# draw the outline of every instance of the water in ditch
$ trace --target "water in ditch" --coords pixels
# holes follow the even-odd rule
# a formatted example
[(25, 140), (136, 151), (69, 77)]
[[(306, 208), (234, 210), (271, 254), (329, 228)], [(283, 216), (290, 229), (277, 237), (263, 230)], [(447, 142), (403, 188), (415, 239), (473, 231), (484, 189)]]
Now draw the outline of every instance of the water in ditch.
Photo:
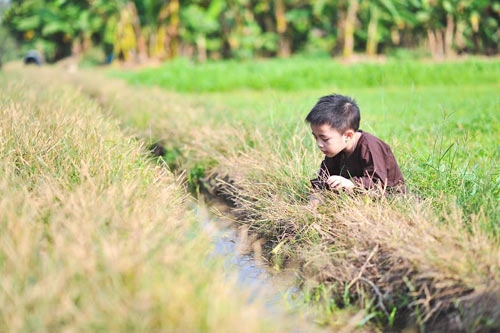
[(211, 208), (200, 202), (195, 210), (205, 230), (211, 237), (214, 244), (214, 251), (209, 255), (223, 258), (225, 269), (228, 276), (237, 276), (238, 285), (250, 292), (249, 302), (257, 301), (264, 302), (266, 311), (278, 317), (292, 317), (300, 322), (294, 331), (301, 332), (320, 331), (321, 329), (314, 324), (301, 298), (301, 292), (296, 285), (296, 281), (293, 271), (277, 271), (261, 260), (261, 255), (259, 251), (259, 242), (252, 242), (247, 239), (247, 234), (244, 229), (235, 227), (235, 223), (219, 214), (214, 214)]

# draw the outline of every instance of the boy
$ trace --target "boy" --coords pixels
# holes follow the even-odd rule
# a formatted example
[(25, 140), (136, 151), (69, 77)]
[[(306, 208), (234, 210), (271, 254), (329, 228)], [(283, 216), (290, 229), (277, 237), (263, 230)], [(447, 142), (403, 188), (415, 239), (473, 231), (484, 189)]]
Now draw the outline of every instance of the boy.
[[(310, 125), (318, 147), (325, 155), (316, 179), (311, 180), (314, 189), (336, 189), (334, 190), (361, 188), (368, 189), (379, 188), (383, 190), (389, 189), (402, 193), (406, 192), (404, 180), (394, 156), (390, 148), (387, 144), (371, 134), (359, 130), (360, 112), (355, 100), (349, 97), (336, 94), (321, 97), (305, 119)], [(313, 195), (311, 201), (317, 200)]]

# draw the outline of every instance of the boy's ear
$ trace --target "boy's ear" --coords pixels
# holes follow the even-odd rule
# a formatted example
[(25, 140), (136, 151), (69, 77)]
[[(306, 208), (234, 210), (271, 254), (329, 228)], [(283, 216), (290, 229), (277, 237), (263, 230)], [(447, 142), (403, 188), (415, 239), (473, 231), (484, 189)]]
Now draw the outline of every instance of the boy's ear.
[(354, 136), (354, 130), (350, 129), (349, 129), (345, 131), (344, 134), (347, 137), (345, 138), (352, 139)]

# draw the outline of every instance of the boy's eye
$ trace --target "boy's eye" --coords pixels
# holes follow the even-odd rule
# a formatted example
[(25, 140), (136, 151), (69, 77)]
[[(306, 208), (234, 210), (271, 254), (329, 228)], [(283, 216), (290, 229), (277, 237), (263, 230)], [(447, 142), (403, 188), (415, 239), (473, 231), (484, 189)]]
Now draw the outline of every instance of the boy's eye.
[(319, 137), (313, 133), (313, 136), (315, 140), (323, 140), (321, 141), (326, 142), (331, 138), (327, 138), (322, 136)]

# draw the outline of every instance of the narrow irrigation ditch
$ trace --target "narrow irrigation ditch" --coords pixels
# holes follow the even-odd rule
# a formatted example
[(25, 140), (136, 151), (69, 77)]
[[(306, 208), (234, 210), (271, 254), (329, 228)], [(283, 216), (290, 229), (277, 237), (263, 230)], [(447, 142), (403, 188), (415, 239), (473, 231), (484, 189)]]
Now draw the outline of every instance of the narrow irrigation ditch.
[(258, 298), (262, 298), (267, 310), (282, 314), (300, 306), (300, 296), (293, 272), (289, 271), (275, 271), (263, 260), (259, 241), (249, 236), (246, 228), (242, 227), (238, 228), (234, 226), (234, 221), (220, 214), (214, 214), (213, 206), (199, 201), (193, 208), (205, 232), (209, 234), (214, 244), (214, 251), (208, 256), (220, 257), (224, 258), (225, 268), (229, 274), (236, 274), (239, 287), (252, 291), (250, 302)]
[[(353, 305), (365, 310), (355, 323), (374, 323), (378, 330), (398, 330), (410, 327), (417, 331), (493, 332), (500, 327), (500, 294), (497, 281), (498, 258), (485, 256), (479, 257), (485, 262), (479, 262), (472, 267), (470, 258), (489, 251), (487, 239), (481, 235), (464, 234), (458, 225), (439, 226), (436, 218), (424, 206), (415, 208), (407, 205), (404, 213), (393, 210), (391, 202), (368, 202), (358, 199), (333, 200), (331, 209), (320, 212), (320, 217), (309, 216), (302, 205), (288, 215), (282, 210), (289, 203), (277, 202), (276, 207), (267, 203), (259, 207), (251, 202), (246, 207), (241, 205), (248, 191), (239, 191), (239, 183), (232, 182), (231, 174), (205, 176), (211, 167), (191, 156), (187, 167), (182, 148), (166, 147), (162, 144), (154, 144), (148, 147), (150, 152), (186, 179), (186, 188), (200, 201), (222, 201), (230, 207), (233, 223), (221, 220), (213, 220), (204, 205), (193, 207), (203, 225), (212, 232), (216, 251), (210, 255), (224, 255), (229, 252), (228, 266), (238, 266), (242, 281), (252, 288), (271, 290), (270, 295), (291, 294), (300, 299), (303, 279), (313, 275), (319, 289), (329, 287), (328, 291), (319, 296), (332, 302), (334, 311)], [(254, 261), (255, 257), (280, 268), (286, 267), (282, 256), (277, 263), (273, 251), (279, 249), (281, 245), (297, 255), (299, 264), (294, 273), (299, 277), (296, 285), (279, 284), (274, 290), (274, 274), (259, 262)], [(153, 97), (143, 95), (140, 103), (130, 105), (132, 100), (121, 101), (119, 113), (126, 116), (128, 122), (133, 123), (142, 111), (126, 113), (131, 109), (155, 110), (157, 103), (144, 107), (141, 103), (163, 101), (159, 93)], [(108, 91), (97, 86), (81, 88), (105, 109), (116, 102)], [(177, 110), (172, 110), (174, 116), (163, 123), (158, 120), (153, 131), (145, 131), (135, 138), (146, 144), (156, 136), (176, 126), (167, 122), (174, 121)], [(318, 250), (315, 254), (322, 259), (315, 262), (299, 252), (304, 248), (294, 248), (297, 244), (309, 246), (312, 242), (301, 242), (306, 232), (316, 237)], [(268, 232), (264, 235), (244, 226), (256, 226), (252, 221), (265, 221)], [(260, 208), (277, 211), (272, 218)], [(240, 238), (250, 238), (250, 242), (239, 243)], [(154, 120), (152, 116), (143, 121), (146, 125)], [(189, 143), (189, 148), (193, 151), (200, 148)], [(349, 205), (361, 208), (353, 212)], [(241, 256), (237, 250), (247, 247)], [(244, 278), (257, 277), (250, 282)], [(174, 131), (174, 137), (182, 131)], [(201, 133), (197, 140), (205, 138)]]
[[(185, 184), (186, 190), (190, 192), (193, 200), (190, 208), (195, 214), (203, 230), (211, 239), (213, 243), (213, 250), (207, 257), (215, 257), (223, 259), (226, 272), (228, 277), (236, 277), (238, 286), (249, 292), (250, 296), (247, 302), (261, 301), (270, 315), (275, 315), (279, 318), (287, 318), (296, 322), (295, 327), (298, 332), (307, 331), (307, 332), (322, 331), (323, 329), (314, 323), (312, 310), (304, 300), (295, 268), (271, 267), (265, 247), (265, 241), (256, 234), (251, 232), (246, 224), (241, 222), (241, 217), (233, 212), (234, 202), (230, 195), (225, 195), (215, 184), (216, 180), (203, 177), (204, 173), (202, 168), (195, 167), (194, 170), (175, 170), (181, 174), (187, 174)], [(148, 146), (148, 150), (155, 160), (161, 163), (166, 163), (172, 171), (180, 166), (175, 159), (178, 154), (178, 149), (167, 148), (159, 141)]]

